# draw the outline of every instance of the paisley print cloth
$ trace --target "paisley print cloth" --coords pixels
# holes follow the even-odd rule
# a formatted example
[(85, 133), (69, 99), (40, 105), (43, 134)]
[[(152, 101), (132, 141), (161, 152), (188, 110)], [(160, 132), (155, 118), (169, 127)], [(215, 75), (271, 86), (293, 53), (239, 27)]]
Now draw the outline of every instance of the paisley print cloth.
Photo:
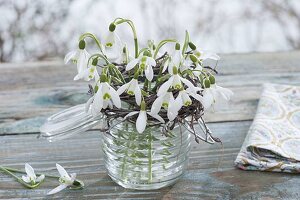
[(295, 173), (300, 172), (300, 87), (285, 85), (265, 84), (261, 98), (259, 102), (257, 113), (246, 137), (242, 147), (235, 161), (235, 165), (239, 168), (245, 170), (277, 171), (282, 172), (288, 172)]

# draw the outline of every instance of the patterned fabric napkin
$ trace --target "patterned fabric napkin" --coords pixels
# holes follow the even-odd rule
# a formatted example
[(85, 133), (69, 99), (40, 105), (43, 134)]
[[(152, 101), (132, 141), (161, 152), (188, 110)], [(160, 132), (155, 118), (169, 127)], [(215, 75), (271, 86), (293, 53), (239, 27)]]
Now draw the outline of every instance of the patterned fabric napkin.
[(235, 165), (239, 168), (245, 170), (277, 171), (295, 173), (300, 172), (300, 87), (285, 85), (265, 84), (261, 98), (258, 107), (257, 113), (246, 137), (242, 147), (235, 161)]

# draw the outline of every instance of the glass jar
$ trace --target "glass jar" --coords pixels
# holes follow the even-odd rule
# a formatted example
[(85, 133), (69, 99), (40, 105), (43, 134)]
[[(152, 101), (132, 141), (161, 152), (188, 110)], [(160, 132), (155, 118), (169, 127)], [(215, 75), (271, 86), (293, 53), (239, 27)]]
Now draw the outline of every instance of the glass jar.
[(145, 190), (149, 190), (161, 188), (175, 183), (183, 173), (187, 166), (190, 147), (190, 133), (183, 128), (177, 127), (167, 133), (167, 136), (163, 134), (162, 129), (163, 127), (152, 126), (147, 126), (143, 133), (139, 133), (136, 131), (135, 124), (126, 121), (117, 123), (108, 133), (103, 133), (102, 140), (102, 149), (104, 153), (104, 162), (109, 176), (117, 183), (125, 188)]

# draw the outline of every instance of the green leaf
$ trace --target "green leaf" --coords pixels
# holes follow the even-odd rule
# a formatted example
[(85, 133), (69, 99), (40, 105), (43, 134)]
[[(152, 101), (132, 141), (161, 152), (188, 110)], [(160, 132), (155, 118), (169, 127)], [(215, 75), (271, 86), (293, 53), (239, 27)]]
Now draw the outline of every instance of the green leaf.
[(184, 54), (186, 52), (188, 45), (190, 39), (188, 31), (186, 31), (184, 44), (182, 50), (182, 54)]

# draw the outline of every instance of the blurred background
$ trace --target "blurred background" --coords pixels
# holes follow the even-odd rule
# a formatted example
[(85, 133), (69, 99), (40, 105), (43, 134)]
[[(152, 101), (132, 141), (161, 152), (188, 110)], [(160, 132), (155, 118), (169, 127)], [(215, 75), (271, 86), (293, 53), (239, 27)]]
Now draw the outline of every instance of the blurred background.
[[(77, 42), (79, 35), (85, 32), (92, 32), (102, 39), (107, 32), (109, 23), (116, 17), (130, 18), (135, 23), (140, 43), (145, 45), (148, 39), (152, 39), (156, 41), (167, 38), (177, 38), (183, 40), (185, 31), (189, 31), (192, 39), (201, 49), (222, 53), (267, 52), (296, 50), (300, 48), (300, 0), (294, 0), (183, 0), (158, 0), (154, 1), (140, 0), (117, 0), (113, 1), (103, 0), (63, 0), (0, 0), (0, 62), (18, 62), (42, 60), (62, 59), (67, 52), (77, 47)], [(117, 28), (118, 35), (126, 42), (132, 42), (132, 34), (127, 26), (123, 25)]]

